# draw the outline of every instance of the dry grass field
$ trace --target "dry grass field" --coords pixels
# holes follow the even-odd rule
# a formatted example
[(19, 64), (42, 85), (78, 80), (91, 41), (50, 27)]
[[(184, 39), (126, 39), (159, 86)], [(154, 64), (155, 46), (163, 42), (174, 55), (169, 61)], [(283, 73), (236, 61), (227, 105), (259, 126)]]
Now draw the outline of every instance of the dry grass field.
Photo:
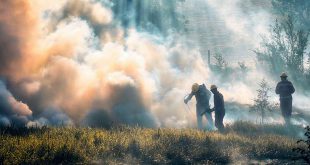
[(48, 127), (38, 128), (1, 128), (0, 145), (0, 164), (91, 164), (189, 164), (193, 163), (198, 164), (227, 164), (272, 163), (279, 164), (284, 163), (293, 164), (297, 162), (293, 160), (297, 155), (291, 150), (297, 146), (296, 141), (303, 132), (303, 128), (297, 127), (288, 128), (281, 125), (257, 125), (246, 122), (236, 122), (228, 127), (225, 133), (200, 131), (193, 129), (153, 129), (123, 126), (109, 129), (89, 128)]

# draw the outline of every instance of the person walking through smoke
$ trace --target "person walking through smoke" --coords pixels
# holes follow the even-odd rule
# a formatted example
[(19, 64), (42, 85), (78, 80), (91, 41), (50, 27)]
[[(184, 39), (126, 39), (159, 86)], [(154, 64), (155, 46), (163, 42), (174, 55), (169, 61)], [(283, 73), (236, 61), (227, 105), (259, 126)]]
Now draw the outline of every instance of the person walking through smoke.
[(211, 91), (214, 95), (214, 107), (215, 108), (211, 109), (215, 111), (215, 125), (221, 133), (224, 129), (223, 119), (225, 115), (225, 111), (224, 100), (223, 95), (217, 90), (217, 86), (215, 85), (211, 85), (210, 89)]
[(290, 124), (290, 119), (292, 111), (292, 95), (295, 91), (295, 89), (293, 85), (290, 81), (287, 80), (287, 76), (288, 77), (286, 73), (282, 73), (280, 77), (281, 77), (281, 81), (277, 84), (275, 92), (280, 95), (280, 108), (286, 124)]
[(196, 100), (196, 110), (197, 124), (199, 129), (203, 129), (202, 120), (202, 116), (205, 116), (208, 122), (207, 129), (212, 130), (213, 128), (213, 121), (210, 108), (209, 102), (211, 94), (211, 93), (206, 87), (204, 84), (200, 85), (196, 83), (195, 82), (192, 86), (192, 90), (190, 94), (184, 99), (184, 103), (186, 104), (190, 101), (193, 96), (195, 96)]

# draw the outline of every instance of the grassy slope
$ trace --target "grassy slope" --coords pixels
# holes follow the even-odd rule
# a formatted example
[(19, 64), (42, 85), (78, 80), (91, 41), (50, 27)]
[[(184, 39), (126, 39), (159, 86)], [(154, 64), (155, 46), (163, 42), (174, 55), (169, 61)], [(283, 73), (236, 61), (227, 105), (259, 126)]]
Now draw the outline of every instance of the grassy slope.
[(223, 134), (216, 132), (206, 132), (189, 129), (149, 129), (141, 128), (121, 127), (108, 130), (102, 129), (78, 128), (50, 128), (18, 130), (10, 129), (2, 129), (0, 139), (0, 164), (6, 164), (11, 163), (15, 164), (24, 163), (31, 164), (33, 163), (40, 164), (48, 162), (61, 163), (107, 163), (111, 164), (115, 163), (127, 163), (131, 164), (144, 163), (160, 164), (165, 163), (184, 164), (192, 162), (209, 164), (218, 163), (225, 163), (247, 162), (251, 160), (265, 160), (288, 161), (295, 156), (291, 149), (296, 146), (296, 136), (298, 131), (302, 131), (302, 128), (288, 129), (282, 126), (270, 125), (260, 126), (242, 122), (237, 122), (227, 128), (227, 133)]

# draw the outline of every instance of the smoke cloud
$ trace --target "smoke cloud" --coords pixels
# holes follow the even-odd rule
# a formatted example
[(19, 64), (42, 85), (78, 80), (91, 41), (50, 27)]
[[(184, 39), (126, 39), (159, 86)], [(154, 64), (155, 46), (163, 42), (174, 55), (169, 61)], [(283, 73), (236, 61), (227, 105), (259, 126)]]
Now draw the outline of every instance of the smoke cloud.
[(11, 121), (19, 125), (22, 125), (27, 123), (29, 118), (32, 114), (32, 112), (27, 105), (22, 102), (16, 100), (10, 92), (11, 91), (8, 91), (4, 82), (0, 81), (0, 110), (1, 108), (0, 115), (0, 125), (11, 125)]

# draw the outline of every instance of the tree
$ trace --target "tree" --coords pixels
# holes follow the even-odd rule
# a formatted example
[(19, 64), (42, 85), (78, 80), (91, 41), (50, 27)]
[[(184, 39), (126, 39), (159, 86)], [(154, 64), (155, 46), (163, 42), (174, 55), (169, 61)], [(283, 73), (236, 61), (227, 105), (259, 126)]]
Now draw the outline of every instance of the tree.
[(227, 69), (228, 65), (227, 61), (223, 58), (222, 54), (218, 53), (217, 52), (214, 56), (215, 62), (215, 68), (219, 71), (223, 71)]
[(303, 63), (305, 51), (307, 47), (308, 41), (309, 32), (305, 32), (304, 30), (296, 29), (293, 18), (289, 16), (283, 23), (283, 29), (285, 34), (284, 43), (286, 40), (286, 45), (288, 53), (285, 57), (285, 61), (287, 65), (288, 69), (292, 70), (292, 69), (296, 70), (296, 68), (298, 72), (303, 73), (304, 71), (304, 61)]
[(272, 105), (270, 104), (269, 99), (269, 93), (271, 89), (268, 85), (264, 78), (259, 84), (259, 88), (260, 87), (257, 91), (257, 96), (254, 100), (254, 105), (251, 107), (252, 111), (256, 111), (256, 112), (260, 113), (261, 117), (261, 121), (262, 125), (264, 123), (265, 115), (267, 111), (272, 111), (274, 109)]
[(309, 20), (310, 14), (310, 1), (308, 0), (272, 0), (273, 12), (276, 15), (280, 18), (284, 16), (284, 17), (289, 15), (296, 19), (298, 27), (303, 29), (307, 31), (310, 25), (310, 18)]
[(214, 75), (218, 75), (221, 80), (221, 81), (225, 81), (233, 79), (236, 76), (233, 76), (233, 68), (229, 67), (228, 64), (228, 63), (224, 58), (221, 53), (215, 53), (214, 57), (213, 55), (214, 60), (214, 64), (212, 65), (211, 66), (211, 70), (216, 74)]
[[(272, 27), (270, 32), (271, 36), (269, 40), (264, 37), (262, 44), (262, 49), (258, 49), (254, 51), (256, 53), (258, 61), (263, 65), (267, 65), (267, 67), (272, 75), (277, 75), (284, 71), (288, 71), (292, 75), (291, 77), (299, 83), (307, 82), (303, 79), (306, 77), (305, 74), (306, 73), (304, 60), (307, 54), (309, 32), (296, 27), (296, 21), (295, 21), (290, 15), (281, 21), (276, 20), (276, 23)], [(298, 85), (304, 85), (303, 83)]]
[(269, 68), (269, 72), (272, 76), (277, 75), (276, 78), (283, 71), (289, 72), (291, 79), (295, 81), (297, 87), (301, 87), (303, 92), (304, 91), (310, 90), (310, 86), (308, 85), (310, 82), (310, 68), (308, 63), (308, 67), (304, 61), (309, 53), (308, 41), (309, 37), (310, 17), (310, 0), (271, 0), (272, 7), (271, 11), (277, 19), (276, 18), (275, 25), (271, 26), (270, 35), (270, 39), (263, 38), (263, 41), (261, 45), (262, 49), (253, 51), (257, 54), (257, 58), (260, 62), (260, 65), (265, 68)]

